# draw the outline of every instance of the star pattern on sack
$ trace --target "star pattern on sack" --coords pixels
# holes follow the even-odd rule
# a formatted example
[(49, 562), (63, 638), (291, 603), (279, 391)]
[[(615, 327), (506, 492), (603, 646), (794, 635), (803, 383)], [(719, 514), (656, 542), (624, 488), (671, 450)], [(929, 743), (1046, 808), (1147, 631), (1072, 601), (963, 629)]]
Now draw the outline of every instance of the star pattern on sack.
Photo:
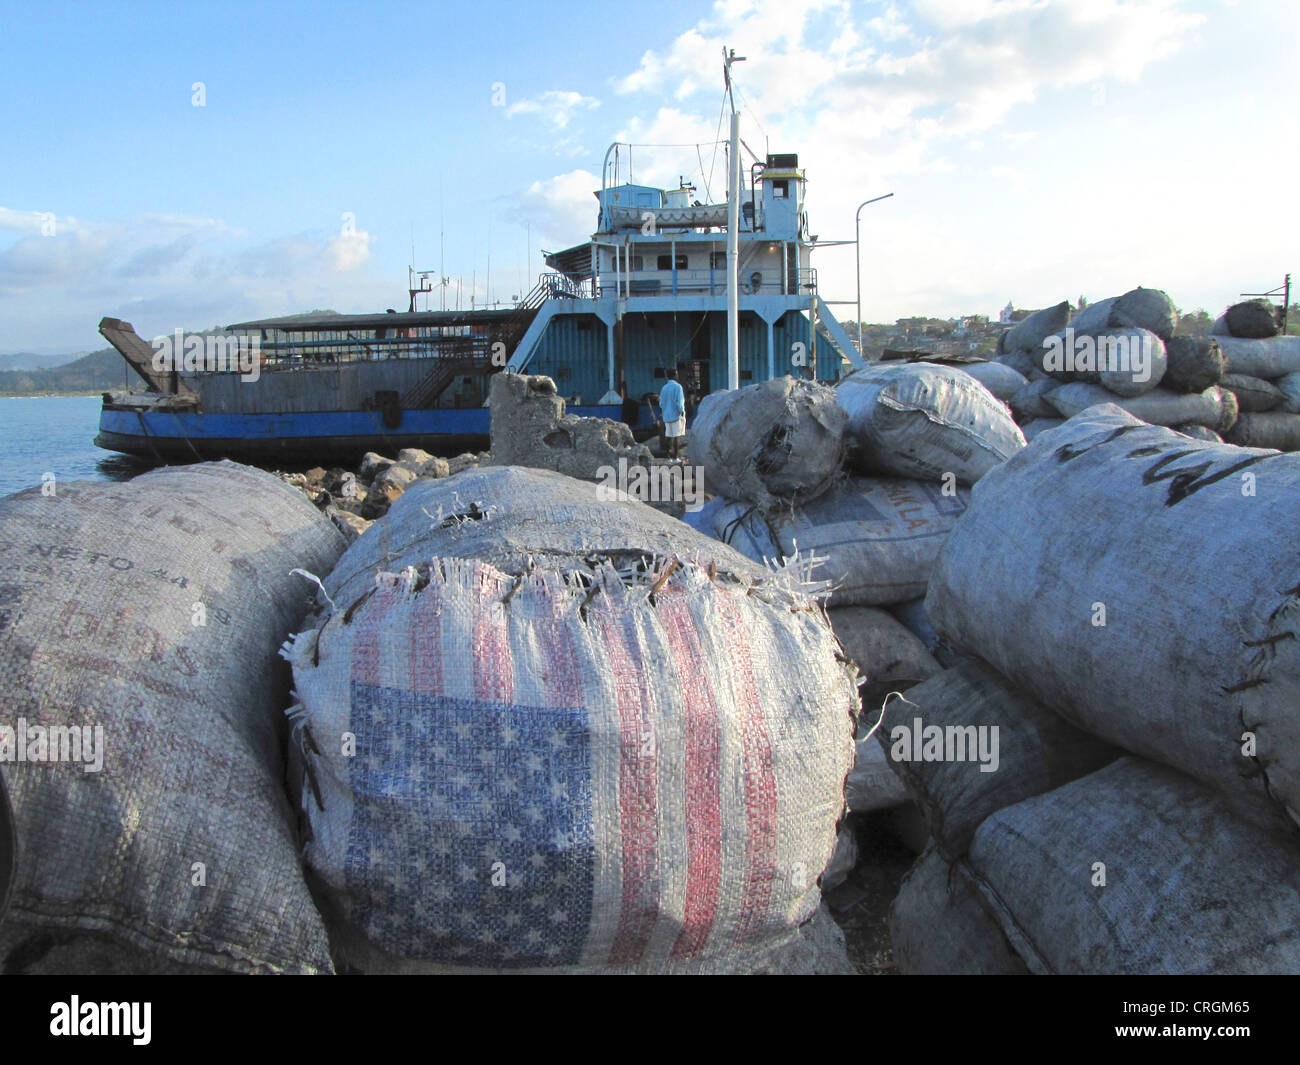
[(595, 862), (588, 728), (584, 709), (524, 706), (419, 693), (353, 683), (351, 728), (364, 755), (349, 762), (355, 804), (345, 870), (353, 919), (377, 947), (395, 956), (487, 967), (519, 967), (577, 963), (590, 919)]

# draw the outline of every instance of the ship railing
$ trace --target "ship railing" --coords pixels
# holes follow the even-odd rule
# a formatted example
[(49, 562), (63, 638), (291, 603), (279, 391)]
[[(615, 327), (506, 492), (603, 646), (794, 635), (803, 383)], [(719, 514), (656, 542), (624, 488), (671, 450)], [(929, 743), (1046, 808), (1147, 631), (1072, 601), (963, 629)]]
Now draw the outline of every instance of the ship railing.
[(304, 339), (287, 330), (279, 340), (258, 340), (263, 369), (272, 372), (285, 372), (331, 364), (406, 358), (465, 359), (483, 360), (490, 356), (496, 343), (504, 343), (509, 351), (516, 345), (543, 304), (552, 298), (589, 299), (594, 291), (590, 279), (578, 280), (556, 272), (548, 272), (540, 275), (535, 287), (514, 304), (511, 314), (503, 320), (472, 326), (395, 326), (387, 328), (385, 336), (357, 336), (350, 333), (312, 334), (313, 339)]
[(389, 337), (354, 337), (262, 342), (260, 348), (263, 370), (285, 372), (313, 366), (394, 359), (428, 358), (470, 347), (482, 347), (489, 344), (491, 338), (485, 333), (472, 333), (459, 331), (442, 333), (421, 331), (418, 335)]
[[(725, 295), (727, 286), (727, 272), (724, 268), (670, 271), (635, 271), (616, 280), (607, 276), (601, 278), (598, 295), (603, 298), (617, 298), (626, 293), (628, 297), (691, 294)], [(815, 268), (802, 268), (792, 273), (776, 268), (749, 270), (741, 268), (737, 286), (741, 295), (778, 294), (815, 294), (818, 286)]]
[(477, 335), (467, 338), (471, 343), (438, 351), (439, 357), (426, 376), (406, 391), (400, 398), (402, 409), (418, 409), (434, 405), (455, 376), (462, 374), (473, 376), (490, 374), (500, 369), (528, 330), (541, 306), (549, 299), (571, 295), (580, 290), (560, 274), (543, 274), (534, 288), (516, 303), (510, 316), (493, 327), (487, 335)]
[[(592, 292), (591, 278), (577, 280), (554, 271), (540, 275), (537, 288), (533, 291), (541, 290), (546, 298), (587, 299), (591, 298)], [(534, 305), (539, 307), (543, 300)]]

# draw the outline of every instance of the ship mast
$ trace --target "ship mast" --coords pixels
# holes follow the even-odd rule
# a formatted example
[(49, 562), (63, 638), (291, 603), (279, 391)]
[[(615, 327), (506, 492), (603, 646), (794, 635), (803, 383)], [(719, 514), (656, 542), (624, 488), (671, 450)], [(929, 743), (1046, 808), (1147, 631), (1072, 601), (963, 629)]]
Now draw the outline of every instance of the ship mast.
[(735, 109), (731, 83), (731, 63), (745, 61), (745, 57), (737, 57), (734, 50), (723, 47), (724, 80), (727, 97), (731, 107), (729, 149), (728, 192), (727, 283), (728, 390), (736, 390), (739, 386), (738, 270), (739, 207), (741, 174), (739, 151), (739, 117)]

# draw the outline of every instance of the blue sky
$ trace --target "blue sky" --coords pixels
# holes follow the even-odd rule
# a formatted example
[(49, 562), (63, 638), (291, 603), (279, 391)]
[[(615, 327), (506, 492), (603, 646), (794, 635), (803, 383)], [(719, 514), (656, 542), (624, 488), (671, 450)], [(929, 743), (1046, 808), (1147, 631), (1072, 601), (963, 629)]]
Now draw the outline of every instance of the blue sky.
[[(103, 314), (130, 319), (143, 336), (325, 306), (348, 312), (404, 306), (407, 264), (437, 269), (440, 225), (445, 231), (445, 273), (458, 280), (462, 300), (508, 299), (541, 270), (540, 252), (584, 240), (595, 222), (593, 191), (608, 142), (706, 143), (697, 150), (633, 153), (639, 179), (674, 183), (678, 173), (707, 178), (721, 99), (719, 51), (725, 41), (750, 58), (736, 70), (745, 108), (742, 135), (755, 150), (798, 151), (807, 172), (811, 229), (825, 239), (851, 239), (856, 203), (887, 190), (896, 197), (863, 211), (864, 318), (981, 312), (1112, 294), (1140, 283), (1165, 288), (1182, 307), (1219, 310), (1240, 291), (1279, 284), (1296, 244), (1296, 136), (1289, 120), (1300, 15), (1293, 4), (1159, 0), (917, 0), (913, 3), (669, 2), (634, 9), (594, 4), (0, 4), (0, 350), (77, 351), (103, 346), (94, 328)], [(824, 297), (853, 298), (853, 248), (816, 253)], [(204, 107), (193, 106), (193, 83), (204, 83)]]

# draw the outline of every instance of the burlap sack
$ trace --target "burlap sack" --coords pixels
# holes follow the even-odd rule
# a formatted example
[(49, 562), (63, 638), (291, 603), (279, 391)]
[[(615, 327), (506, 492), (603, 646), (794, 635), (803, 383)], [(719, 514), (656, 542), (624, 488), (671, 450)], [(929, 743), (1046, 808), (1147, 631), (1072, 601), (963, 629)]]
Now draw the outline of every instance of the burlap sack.
[(703, 467), (708, 492), (751, 502), (768, 512), (809, 501), (828, 491), (845, 461), (843, 435), (847, 417), (830, 388), (814, 382), (793, 379), (787, 376), (732, 390), (714, 392), (704, 398), (690, 432), (691, 461)]
[(955, 486), (950, 494), (936, 483), (895, 478), (848, 477), (822, 498), (794, 511), (766, 517), (751, 505), (729, 502), (714, 512), (714, 534), (754, 561), (802, 558), (815, 562), (815, 576), (831, 582), (831, 606), (896, 604), (924, 594), (933, 562), (948, 535), (968, 504), (971, 490)]
[(1175, 766), (1220, 791), (1240, 814), (1286, 832), (1300, 816), (1300, 580), (1294, 546), (1300, 515), (1300, 457), (1199, 441), (1142, 423), (1114, 407), (1099, 407), (1042, 436), (982, 483), (935, 564), (925, 608), (937, 631), (955, 645), (983, 657), (1009, 680), (1086, 731), (1147, 758)]
[(940, 481), (949, 473), (961, 484), (971, 484), (1024, 446), (1025, 442), (1007, 407), (971, 376), (954, 367), (921, 362), (873, 365), (852, 374), (837, 386), (838, 401), (850, 415), (845, 434), (849, 464), (861, 473)]
[(1295, 844), (1235, 818), (1212, 791), (1176, 771), (1129, 756), (1063, 787), (994, 813), (977, 830), (967, 865), (1012, 947), (1033, 973), (1144, 974), (1293, 974), (1300, 969), (1300, 852)]
[[(15, 809), (19, 851), (16, 888), (4, 929), (5, 965), (163, 972), (193, 966), (248, 972), (330, 972), (325, 930), (303, 880), (292, 811), (284, 791), (284, 672), (276, 684), (278, 648), (310, 604), (307, 587), (292, 568), (328, 569), (343, 549), (342, 537), (301, 494), (267, 473), (226, 462), (160, 470), (124, 483), (58, 482), (49, 496), (36, 488), (0, 500), (0, 675), (0, 757)], [(59, 734), (59, 761), (38, 760), (30, 743), (17, 748), (19, 723), (46, 731), (48, 757)], [(102, 758), (100, 769), (88, 771), (86, 739)]]
[[(304, 758), (303, 806), (313, 834), (305, 855), (319, 882), (338, 958), (365, 971), (749, 972), (774, 967), (818, 906), (817, 880), (832, 855), (853, 748), (857, 672), (842, 659), (825, 615), (791, 572), (755, 579), (752, 564), (679, 523), (668, 541), (698, 550), (699, 561), (675, 555), (631, 556), (668, 531), (644, 504), (588, 504), (587, 486), (550, 475), (493, 472), (493, 480), (435, 481), (409, 505), (414, 489), (347, 553), (327, 582), (337, 605), (324, 626), (296, 637), (291, 654), (300, 706), (292, 713)], [(491, 487), (520, 489), (545, 484), (546, 508), (526, 518), (508, 494), (495, 512)], [(547, 544), (547, 563), (530, 567), (526, 543)], [(444, 512), (455, 490), (462, 494), (455, 522)], [(479, 518), (468, 518), (466, 491), (479, 501)], [(385, 540), (382, 526), (401, 550), (374, 552)], [(482, 560), (515, 561), (510, 572)], [(449, 548), (463, 557), (431, 556)]]

